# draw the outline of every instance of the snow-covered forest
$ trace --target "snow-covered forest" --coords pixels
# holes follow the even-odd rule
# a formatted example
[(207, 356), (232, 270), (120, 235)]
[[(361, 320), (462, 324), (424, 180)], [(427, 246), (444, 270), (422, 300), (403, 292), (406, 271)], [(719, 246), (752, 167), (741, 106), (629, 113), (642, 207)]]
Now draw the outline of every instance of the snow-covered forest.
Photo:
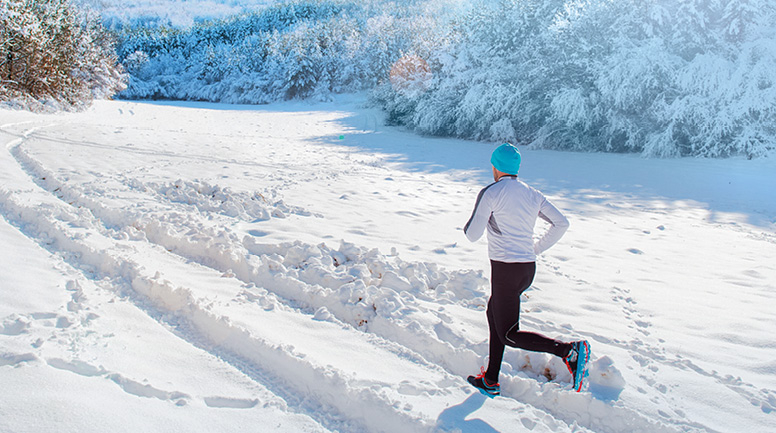
[(442, 10), (439, 5), (432, 11), (430, 2), (412, 2), (397, 4), (379, 1), (358, 2), (313, 0), (291, 2), (265, 8), (253, 13), (197, 25), (189, 29), (149, 28), (143, 25), (127, 27), (120, 34), (119, 57), (131, 75), (129, 87), (121, 96), (128, 98), (156, 98), (256, 104), (294, 98), (312, 98), (325, 101), (331, 94), (375, 88), (385, 78), (392, 65), (403, 53), (418, 51), (426, 40), (432, 41), (445, 33), (434, 17)]
[(377, 95), (396, 123), (408, 125), (420, 132), (497, 141), (510, 140), (542, 147), (579, 150), (636, 151), (648, 156), (702, 155), (715, 157), (736, 154), (759, 156), (773, 148), (776, 117), (776, 17), (772, 0), (617, 0), (516, 0), (484, 2), (452, 29), (455, 43), (436, 51), (430, 60), (435, 74), (428, 92), (406, 96), (384, 86)]

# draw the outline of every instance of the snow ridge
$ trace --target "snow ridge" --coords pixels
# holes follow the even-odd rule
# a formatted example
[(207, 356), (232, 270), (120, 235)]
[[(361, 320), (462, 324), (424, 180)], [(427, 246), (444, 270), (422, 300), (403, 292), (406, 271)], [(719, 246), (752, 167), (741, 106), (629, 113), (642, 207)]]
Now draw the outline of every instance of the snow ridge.
[[(174, 287), (171, 283), (148, 276), (142, 266), (110, 246), (112, 240), (93, 234), (87, 238), (82, 227), (72, 227), (72, 223), (79, 222), (81, 226), (96, 227), (96, 223), (86, 219), (86, 214), (77, 215), (65, 207), (33, 208), (20, 203), (6, 191), (0, 191), (0, 208), (5, 217), (19, 226), (29, 235), (68, 257), (72, 264), (90, 273), (97, 279), (107, 278), (115, 280), (117, 286), (124, 287), (140, 306), (158, 316), (173, 315), (175, 319), (186, 322), (215, 349), (232, 353), (254, 366), (260, 366), (273, 372), (267, 376), (277, 376), (284, 386), (295, 386), (299, 395), (313, 394), (332, 408), (326, 408), (325, 412), (341, 412), (343, 417), (358, 423), (367, 431), (429, 431), (428, 426), (393, 409), (393, 403), (370, 389), (361, 389), (350, 385), (350, 381), (334, 370), (312, 366), (294, 354), (292, 348), (274, 345), (252, 335), (246, 330), (231, 323), (228, 318), (213, 314), (186, 288)], [(179, 400), (185, 396), (155, 390), (114, 374), (108, 377), (130, 393), (156, 397), (165, 400)], [(302, 372), (302, 375), (282, 376), (284, 371)], [(18, 363), (18, 359), (13, 358), (8, 363)], [(315, 377), (309, 382), (305, 376)]]

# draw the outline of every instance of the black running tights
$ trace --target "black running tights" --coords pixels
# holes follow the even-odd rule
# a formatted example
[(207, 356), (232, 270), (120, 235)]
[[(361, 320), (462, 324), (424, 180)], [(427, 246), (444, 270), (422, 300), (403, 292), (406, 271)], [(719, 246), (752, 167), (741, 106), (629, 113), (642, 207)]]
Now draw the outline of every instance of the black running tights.
[(523, 263), (506, 263), (491, 260), (491, 295), (487, 308), (487, 315), (490, 333), (489, 362), (485, 377), (490, 383), (498, 382), (498, 378), (504, 353), (505, 345), (530, 351), (550, 353), (560, 357), (566, 356), (571, 348), (571, 344), (548, 338), (536, 333), (519, 331), (520, 296), (532, 283), (536, 269), (535, 262)]

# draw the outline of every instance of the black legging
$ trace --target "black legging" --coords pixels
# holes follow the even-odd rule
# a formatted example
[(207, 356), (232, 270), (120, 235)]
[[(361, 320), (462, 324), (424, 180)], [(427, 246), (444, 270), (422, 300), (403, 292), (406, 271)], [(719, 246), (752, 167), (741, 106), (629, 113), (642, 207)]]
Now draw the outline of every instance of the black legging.
[(491, 295), (487, 308), (487, 313), (490, 335), (489, 365), (484, 377), (491, 383), (498, 382), (498, 378), (504, 353), (505, 345), (530, 351), (551, 353), (560, 357), (566, 356), (572, 348), (571, 344), (548, 338), (536, 333), (519, 331), (520, 296), (532, 283), (536, 269), (535, 262), (523, 263), (506, 263), (491, 260)]

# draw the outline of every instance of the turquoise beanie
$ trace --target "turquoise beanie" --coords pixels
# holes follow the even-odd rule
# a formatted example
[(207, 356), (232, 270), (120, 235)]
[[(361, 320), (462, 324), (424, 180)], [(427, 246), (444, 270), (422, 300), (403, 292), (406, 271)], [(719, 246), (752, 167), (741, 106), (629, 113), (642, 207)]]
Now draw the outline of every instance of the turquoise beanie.
[(506, 174), (517, 175), (520, 167), (521, 159), (521, 155), (516, 147), (509, 143), (504, 143), (494, 150), (492, 154), (491, 161), (492, 165), (498, 170)]

